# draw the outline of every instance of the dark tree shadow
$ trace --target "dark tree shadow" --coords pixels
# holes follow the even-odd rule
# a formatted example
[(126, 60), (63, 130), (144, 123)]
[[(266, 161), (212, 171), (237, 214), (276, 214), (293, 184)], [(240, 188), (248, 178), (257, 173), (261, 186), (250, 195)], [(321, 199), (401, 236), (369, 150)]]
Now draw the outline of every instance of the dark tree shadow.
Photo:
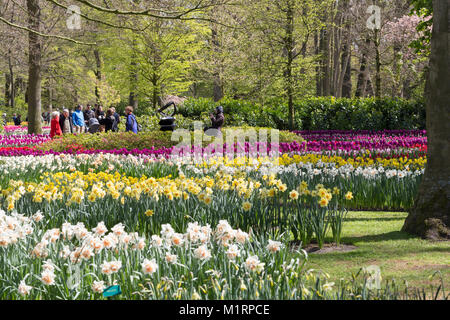
[(375, 242), (393, 240), (406, 240), (410, 239), (417, 238), (417, 236), (414, 236), (402, 231), (393, 231), (391, 232), (372, 235), (357, 236), (351, 237), (343, 237), (343, 242), (347, 243), (352, 242), (350, 243), (359, 242)]
[(405, 220), (405, 218), (403, 217), (386, 217), (380, 218), (376, 217), (378, 218), (345, 218), (344, 222), (345, 221), (382, 221), (394, 221)]

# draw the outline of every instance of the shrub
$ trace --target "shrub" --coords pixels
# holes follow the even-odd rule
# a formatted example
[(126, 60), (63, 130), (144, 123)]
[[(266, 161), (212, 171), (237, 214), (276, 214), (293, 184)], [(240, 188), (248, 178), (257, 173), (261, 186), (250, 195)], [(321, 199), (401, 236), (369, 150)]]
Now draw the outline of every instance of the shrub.
[[(47, 151), (52, 150), (58, 152), (70, 150), (76, 151), (82, 149), (107, 150), (122, 149), (124, 148), (129, 150), (136, 149), (140, 150), (153, 148), (157, 149), (165, 147), (168, 148), (179, 143), (171, 140), (172, 132), (162, 132), (158, 130), (150, 130), (152, 131), (141, 132), (137, 135), (130, 132), (114, 132), (90, 134), (83, 134), (79, 135), (67, 134), (59, 138), (48, 141), (36, 148)], [(280, 131), (279, 136), (279, 142), (291, 142), (295, 141), (302, 142), (303, 140), (300, 136), (288, 131)], [(268, 129), (268, 142), (270, 142), (270, 128), (234, 127), (230, 129), (255, 129), (259, 135), (259, 130), (264, 129)], [(223, 141), (226, 142), (226, 130), (223, 130)], [(202, 144), (205, 146), (211, 143), (206, 141)], [(193, 133), (191, 130), (191, 138)]]
[(302, 130), (372, 130), (395, 129), (425, 129), (425, 107), (423, 102), (408, 101), (403, 99), (387, 98), (378, 99), (372, 98), (356, 99), (349, 99), (345, 98), (337, 99), (333, 97), (321, 97), (317, 98), (311, 98), (296, 102), (296, 123), (301, 124)]
[(153, 131), (151, 132), (143, 132), (136, 135), (130, 132), (114, 132), (90, 134), (73, 135), (71, 134), (65, 135), (58, 139), (50, 140), (38, 147), (38, 149), (47, 150), (51, 150), (59, 152), (66, 150), (76, 150), (81, 148), (86, 149), (109, 150), (125, 148), (129, 150), (136, 149), (146, 149), (168, 147), (172, 146), (173, 142), (170, 141), (171, 133), (158, 131)]
[[(379, 99), (371, 98), (352, 98), (314, 97), (295, 101), (295, 129), (310, 130), (372, 130), (395, 129), (425, 129), (425, 107), (423, 101), (411, 101), (395, 98), (383, 98)], [(225, 126), (244, 126), (244, 125), (276, 128), (282, 130), (288, 130), (288, 110), (287, 105), (279, 101), (275, 101), (268, 106), (264, 106), (241, 100), (223, 99), (215, 104), (211, 99), (199, 98), (201, 99), (188, 99), (183, 106), (179, 108), (179, 113), (185, 118), (189, 118), (193, 120), (202, 120), (209, 124), (208, 116), (218, 104), (223, 106), (225, 115)]]

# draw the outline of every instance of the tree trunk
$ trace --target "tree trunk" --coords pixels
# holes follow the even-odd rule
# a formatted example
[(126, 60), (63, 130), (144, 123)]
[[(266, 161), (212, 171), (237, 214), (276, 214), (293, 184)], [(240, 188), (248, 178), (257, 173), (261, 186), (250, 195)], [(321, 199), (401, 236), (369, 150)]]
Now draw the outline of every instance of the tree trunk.
[[(220, 61), (217, 61), (215, 66), (214, 67), (215, 69), (213, 75), (213, 97), (215, 102), (216, 102), (222, 99), (224, 95), (223, 91), (223, 87), (221, 79), (220, 72), (221, 67), (220, 58), (217, 58)], [(212, 48), (215, 53), (217, 57), (219, 56), (220, 48), (220, 44), (218, 40), (217, 30), (215, 29), (217, 25), (213, 25), (211, 28), (211, 40)]]
[(53, 90), (50, 85), (48, 89), (49, 101), (49, 112), (51, 113), (53, 110)]
[(376, 69), (375, 84), (375, 97), (380, 99), (381, 95), (381, 59), (379, 46), (380, 46), (379, 34), (379, 30), (377, 28), (375, 31), (375, 37), (374, 41), (375, 49), (375, 65)]
[[(322, 96), (330, 96), (330, 54), (329, 50), (330, 40), (328, 26), (324, 26), (320, 32), (319, 44), (319, 48), (321, 56), (321, 77), (320, 77)], [(326, 21), (326, 18), (323, 19)]]
[(152, 104), (154, 109), (158, 109), (158, 107), (160, 104), (161, 99), (160, 94), (159, 76), (155, 73), (153, 73), (152, 80), (152, 88), (153, 86), (152, 95)]
[(393, 70), (392, 89), (391, 96), (395, 96), (402, 95), (402, 94), (401, 90), (399, 90), (401, 83), (402, 76), (401, 73), (401, 66), (400, 62), (401, 62), (400, 44), (396, 42), (395, 42), (393, 46)]
[[(29, 32), (29, 61), (28, 84), (28, 134), (42, 134), (41, 117), (41, 45), (39, 36), (32, 32)], [(29, 28), (35, 31), (40, 31), (40, 13), (39, 0), (27, 0), (28, 18)]]
[(288, 100), (288, 118), (289, 128), (294, 131), (294, 114), (293, 95), (294, 93), (292, 71), (294, 55), (294, 40), (293, 36), (294, 28), (294, 14), (292, 5), (291, 1), (287, 1), (288, 6), (286, 12), (286, 27), (285, 44), (285, 48), (287, 55), (286, 68), (284, 73), (285, 77), (285, 88)]
[(364, 97), (370, 97), (374, 96), (374, 91), (372, 83), (371, 76), (368, 69), (366, 71), (367, 75), (366, 88)]
[(411, 82), (409, 79), (405, 79), (402, 84), (401, 96), (403, 99), (407, 99), (407, 100), (411, 99)]
[[(323, 94), (323, 92), (321, 87), (321, 83), (320, 78), (321, 80), (321, 76), (320, 61), (315, 68), (316, 74), (316, 95), (318, 96), (322, 96)], [(315, 50), (314, 51), (316, 56), (318, 56), (320, 52), (318, 32), (316, 31), (314, 34), (314, 46)]]
[(11, 50), (9, 50), (8, 57), (9, 81), (9, 91), (8, 89), (9, 95), (8, 100), (7, 102), (8, 106), (14, 108), (15, 106), (16, 86), (15, 84), (13, 67), (11, 59)]
[(339, 81), (341, 72), (340, 68), (341, 68), (340, 58), (342, 53), (342, 29), (343, 18), (342, 14), (343, 14), (341, 6), (343, 5), (336, 1), (335, 6), (336, 4), (337, 13), (335, 17), (332, 29), (333, 33), (333, 43), (331, 46), (333, 52), (332, 59), (332, 65), (333, 67), (331, 72), (332, 76), (330, 87), (330, 93), (332, 96), (339, 97), (341, 96), (341, 89), (339, 85)]
[[(366, 89), (368, 80), (367, 56), (367, 50), (369, 49), (365, 47), (360, 50), (362, 50), (362, 54), (360, 62), (360, 70), (358, 76), (357, 85), (355, 95), (357, 97), (364, 97), (366, 93)], [(370, 40), (366, 38), (366, 46), (370, 45)]]
[(430, 68), (426, 91), (426, 102), (428, 146), (427, 162), (425, 172), (413, 207), (410, 211), (402, 230), (428, 239), (450, 239), (450, 168), (448, 164), (450, 153), (450, 109), (449, 104), (450, 96), (450, 6), (447, 0), (433, 0), (433, 26), (431, 44)]
[(340, 81), (341, 91), (341, 97), (347, 98), (351, 98), (352, 92), (351, 66), (351, 46), (347, 44), (345, 44), (343, 49), (342, 60), (342, 72), (343, 74), (342, 81)]
[(129, 101), (129, 105), (133, 107), (134, 113), (138, 107), (137, 91), (138, 79), (138, 71), (137, 66), (135, 49), (137, 44), (137, 42), (135, 38), (133, 38), (132, 45), (132, 51), (130, 67), (130, 88)]
[(93, 50), (95, 58), (96, 63), (96, 67), (95, 74), (97, 82), (95, 88), (96, 103), (100, 103), (100, 94), (98, 88), (99, 85), (102, 80), (101, 65), (101, 59), (100, 54), (98, 49), (97, 48)]
[(11, 78), (9, 73), (5, 73), (5, 100), (4, 98), (5, 104), (6, 106), (10, 107), (11, 91), (10, 89), (11, 83), (10, 77)]

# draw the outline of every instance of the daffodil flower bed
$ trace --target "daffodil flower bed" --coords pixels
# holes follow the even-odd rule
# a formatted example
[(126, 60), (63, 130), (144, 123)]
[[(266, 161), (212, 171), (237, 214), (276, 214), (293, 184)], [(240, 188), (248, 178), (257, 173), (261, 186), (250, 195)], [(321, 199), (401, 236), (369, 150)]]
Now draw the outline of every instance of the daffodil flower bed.
[(220, 173), (241, 174), (252, 177), (260, 182), (264, 175), (274, 174), (285, 182), (290, 190), (296, 188), (301, 180), (305, 181), (310, 185), (324, 184), (330, 187), (336, 187), (342, 190), (351, 190), (355, 197), (345, 205), (348, 209), (403, 210), (410, 208), (424, 171), (424, 162), (417, 164), (406, 162), (399, 167), (394, 161), (392, 165), (384, 166), (380, 163), (376, 164), (369, 163), (361, 165), (349, 162), (345, 163), (327, 162), (327, 158), (300, 157), (295, 155), (290, 157), (284, 156), (275, 159), (239, 157), (232, 160), (225, 158), (210, 158), (196, 162), (191, 159), (179, 158), (168, 159), (142, 156), (106, 154), (97, 154), (93, 155), (82, 154), (78, 155), (49, 155), (38, 157), (29, 156), (19, 157), (0, 157), (0, 187), (7, 190), (10, 179), (25, 182), (40, 182), (44, 173), (51, 173), (63, 171), (70, 172), (79, 171), (84, 173), (101, 172), (109, 173), (116, 172), (134, 177), (149, 176), (158, 178), (167, 176), (178, 177), (180, 170), (188, 176), (202, 177), (206, 175), (215, 179), (221, 179)]
[(350, 191), (342, 192), (336, 187), (330, 189), (321, 184), (315, 185), (313, 190), (308, 190), (308, 184), (304, 180), (297, 186), (294, 179), (289, 180), (290, 189), (281, 179), (276, 179), (274, 173), (257, 180), (237, 171), (234, 175), (218, 172), (213, 176), (187, 177), (182, 172), (175, 178), (170, 176), (161, 178), (127, 176), (118, 172), (112, 173), (84, 173), (77, 171), (71, 172), (44, 173), (40, 182), (24, 182), (20, 180), (9, 180), (9, 186), (1, 191), (5, 208), (8, 212), (16, 209), (24, 213), (30, 213), (41, 209), (49, 217), (48, 227), (55, 227), (65, 221), (75, 221), (80, 220), (92, 227), (99, 219), (110, 225), (122, 222), (129, 227), (141, 232), (159, 232), (162, 225), (169, 223), (179, 230), (183, 230), (190, 221), (212, 224), (226, 218), (233, 226), (257, 233), (276, 236), (291, 231), (295, 239), (301, 239), (304, 244), (309, 243), (314, 236), (321, 247), (328, 229), (331, 228), (334, 240), (339, 244), (342, 221), (345, 214), (345, 202), (354, 198)]
[(394, 283), (388, 283), (380, 289), (368, 289), (366, 276), (361, 279), (354, 275), (352, 281), (328, 282), (326, 273), (305, 269), (308, 255), (302, 250), (295, 250), (287, 244), (285, 235), (281, 235), (277, 240), (253, 235), (232, 227), (226, 220), (222, 220), (212, 227), (195, 222), (189, 223), (182, 233), (178, 233), (170, 224), (163, 224), (160, 233), (145, 236), (136, 232), (128, 232), (124, 225), (120, 223), (108, 228), (102, 220), (94, 227), (88, 229), (83, 222), (73, 223), (64, 222), (59, 228), (47, 228), (48, 222), (40, 211), (28, 217), (16, 212), (8, 214), (0, 209), (0, 299), (104, 299), (102, 293), (109, 285), (119, 285), (121, 289), (120, 299), (381, 299), (418, 298), (415, 294), (402, 296)]

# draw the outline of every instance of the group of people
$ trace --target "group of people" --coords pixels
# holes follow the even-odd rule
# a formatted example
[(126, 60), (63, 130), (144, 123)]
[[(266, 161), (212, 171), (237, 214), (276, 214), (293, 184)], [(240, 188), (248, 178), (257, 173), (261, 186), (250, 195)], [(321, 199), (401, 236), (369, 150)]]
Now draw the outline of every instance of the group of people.
[[(109, 108), (105, 113), (101, 105), (96, 105), (92, 110), (91, 105), (88, 104), (84, 109), (82, 105), (77, 105), (73, 113), (65, 108), (61, 114), (57, 111), (51, 112), (50, 131), (51, 138), (68, 133), (73, 133), (78, 134), (88, 132), (88, 133), (105, 132), (111, 131), (116, 132), (119, 130), (120, 116), (114, 107)], [(137, 120), (133, 113), (133, 108), (130, 106), (125, 109), (127, 121), (126, 119), (126, 131), (138, 132)]]
[(22, 121), (21, 119), (21, 115), (19, 113), (18, 116), (15, 112), (13, 115), (13, 119), (14, 125), (19, 126), (20, 126)]

